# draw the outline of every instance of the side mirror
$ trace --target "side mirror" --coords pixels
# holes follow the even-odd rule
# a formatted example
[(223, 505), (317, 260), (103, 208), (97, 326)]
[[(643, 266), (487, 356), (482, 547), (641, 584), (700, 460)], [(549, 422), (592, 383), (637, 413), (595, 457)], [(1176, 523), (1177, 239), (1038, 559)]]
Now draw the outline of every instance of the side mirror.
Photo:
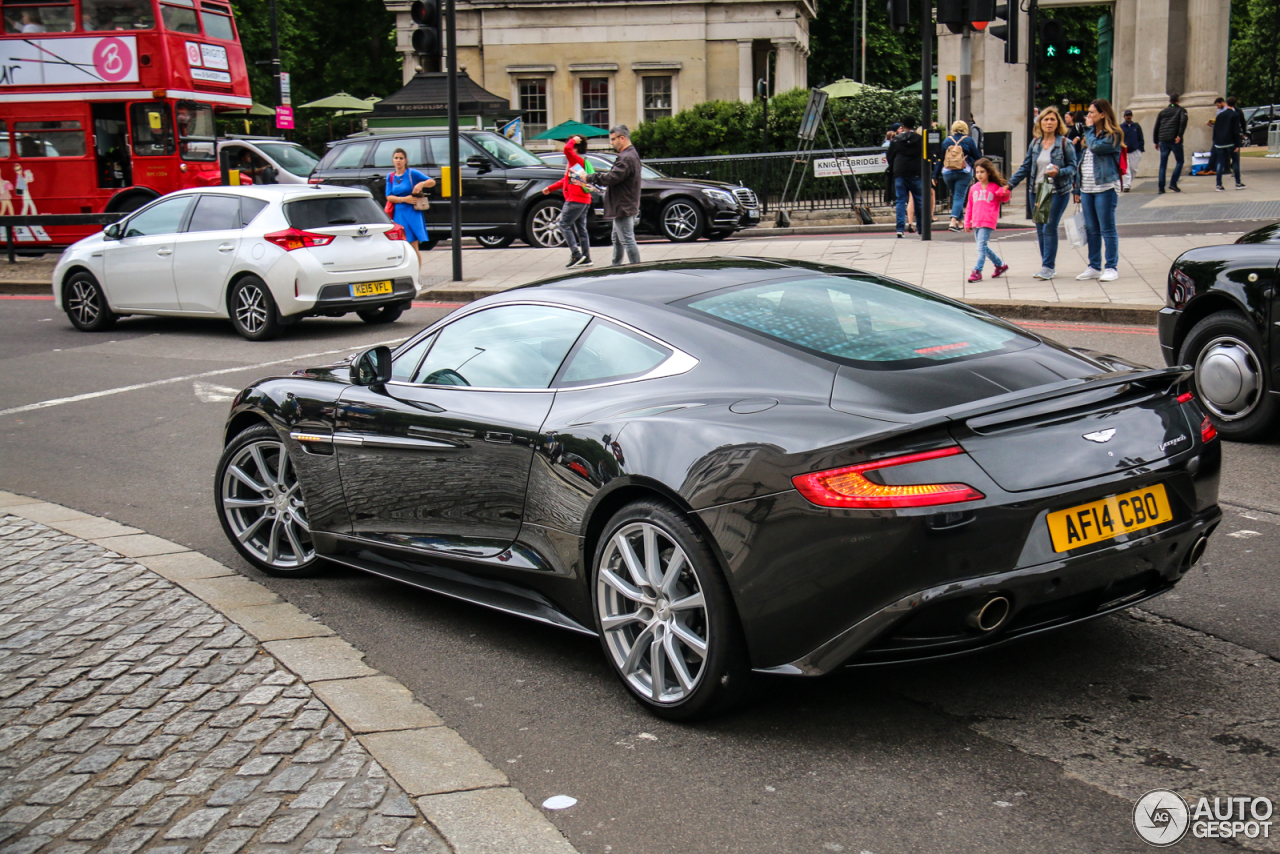
[(392, 353), (388, 347), (380, 345), (360, 353), (353, 359), (350, 369), (350, 378), (353, 384), (361, 386), (372, 386), (384, 384), (390, 380), (392, 375)]
[(105, 239), (112, 240), (119, 240), (122, 232), (122, 224), (118, 222), (110, 225), (103, 232)]
[(476, 169), (481, 172), (485, 172), (490, 171), (491, 166), (488, 160), (484, 157), (480, 155), (473, 155), (464, 162), (466, 167)]

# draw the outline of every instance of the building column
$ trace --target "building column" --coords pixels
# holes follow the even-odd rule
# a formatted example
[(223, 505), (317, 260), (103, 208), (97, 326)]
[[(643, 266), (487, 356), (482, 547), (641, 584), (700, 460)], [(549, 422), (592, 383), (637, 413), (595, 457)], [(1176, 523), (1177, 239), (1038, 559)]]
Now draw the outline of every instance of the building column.
[[(1133, 7), (1135, 24), (1133, 36), (1132, 96), (1126, 107), (1134, 111), (1134, 120), (1143, 126), (1150, 138), (1156, 116), (1168, 103), (1167, 80), (1167, 64), (1170, 23), (1170, 0), (1127, 0)], [(1113, 62), (1113, 67), (1122, 73), (1123, 67)]]
[(1214, 99), (1225, 95), (1226, 86), (1230, 4), (1211, 0), (1189, 0), (1187, 12), (1188, 47), (1186, 63), (1186, 90), (1181, 102), (1188, 110), (1189, 116), (1186, 145), (1189, 151), (1210, 149), (1212, 141), (1212, 129), (1205, 124), (1215, 116)]
[(796, 62), (797, 44), (794, 39), (773, 39), (772, 42), (777, 53), (776, 60), (776, 69), (777, 75), (774, 87), (775, 93), (781, 93), (789, 91), (798, 85), (796, 78)]
[(753, 62), (753, 40), (749, 39), (737, 39), (738, 49), (738, 78), (739, 100), (747, 104), (753, 100), (755, 84)]

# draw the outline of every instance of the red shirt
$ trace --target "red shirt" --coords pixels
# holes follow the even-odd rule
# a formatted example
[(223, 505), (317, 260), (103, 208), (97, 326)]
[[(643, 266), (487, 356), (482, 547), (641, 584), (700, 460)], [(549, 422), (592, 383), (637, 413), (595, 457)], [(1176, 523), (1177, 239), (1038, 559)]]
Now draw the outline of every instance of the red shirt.
[(590, 194), (577, 185), (570, 182), (570, 171), (573, 166), (584, 166), (584, 160), (577, 151), (573, 140), (569, 140), (562, 151), (566, 157), (566, 165), (564, 178), (548, 187), (549, 191), (562, 190), (566, 202), (590, 204), (592, 200)]

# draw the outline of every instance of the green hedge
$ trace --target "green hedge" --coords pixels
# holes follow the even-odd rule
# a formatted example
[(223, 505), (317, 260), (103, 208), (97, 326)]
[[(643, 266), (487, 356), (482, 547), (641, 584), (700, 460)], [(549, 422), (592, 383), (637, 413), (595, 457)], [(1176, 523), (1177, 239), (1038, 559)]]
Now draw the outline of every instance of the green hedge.
[[(750, 103), (735, 101), (706, 101), (670, 117), (642, 124), (633, 131), (633, 141), (644, 157), (655, 158), (745, 154), (764, 151), (762, 103), (756, 100)], [(855, 97), (828, 100), (845, 146), (853, 147), (879, 146), (889, 125), (907, 115), (918, 115), (921, 103), (918, 96), (865, 88)], [(796, 147), (800, 120), (809, 97), (808, 90), (797, 89), (772, 97), (769, 106), (770, 149), (777, 151)], [(827, 148), (827, 137), (820, 130), (815, 145), (819, 148)], [(833, 136), (832, 145), (838, 144)]]

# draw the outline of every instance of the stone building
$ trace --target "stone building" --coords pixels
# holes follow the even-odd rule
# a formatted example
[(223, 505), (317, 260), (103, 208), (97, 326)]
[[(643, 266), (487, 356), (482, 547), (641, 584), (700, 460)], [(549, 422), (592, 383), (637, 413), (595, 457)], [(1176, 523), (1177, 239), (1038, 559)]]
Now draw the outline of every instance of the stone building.
[[(458, 63), (484, 89), (510, 98), (512, 107), (525, 114), (526, 138), (569, 119), (606, 128), (619, 122), (634, 126), (710, 99), (750, 100), (773, 52), (773, 91), (807, 86), (810, 23), (816, 18), (815, 0), (500, 0), (456, 0)], [(410, 0), (386, 0), (386, 7), (397, 15), (397, 46), (404, 56), (405, 82), (420, 68), (411, 46)]]
[[(1184, 146), (1189, 164), (1191, 153), (1211, 148), (1211, 130), (1205, 123), (1214, 116), (1213, 99), (1226, 93), (1230, 0), (1113, 0), (1109, 4), (1076, 0), (1039, 0), (1041, 15), (1052, 15), (1053, 9), (1068, 6), (1111, 7), (1114, 23), (1110, 100), (1120, 116), (1127, 107), (1147, 133), (1147, 153), (1156, 151), (1151, 139), (1157, 113), (1168, 104), (1168, 93), (1181, 92), (1181, 104), (1189, 110), (1189, 120)], [(1012, 150), (1020, 156), (1026, 149), (1026, 64), (1006, 64), (1003, 60), (1004, 42), (982, 32), (971, 36), (972, 62), (972, 111), (984, 131), (1012, 132)], [(962, 37), (940, 27), (938, 61), (940, 115), (945, 119), (946, 76), (960, 74)], [(1158, 157), (1148, 156), (1142, 161), (1140, 173), (1152, 176), (1158, 168)], [(1026, 15), (1021, 16), (1021, 60), (1025, 63), (1028, 40)]]

